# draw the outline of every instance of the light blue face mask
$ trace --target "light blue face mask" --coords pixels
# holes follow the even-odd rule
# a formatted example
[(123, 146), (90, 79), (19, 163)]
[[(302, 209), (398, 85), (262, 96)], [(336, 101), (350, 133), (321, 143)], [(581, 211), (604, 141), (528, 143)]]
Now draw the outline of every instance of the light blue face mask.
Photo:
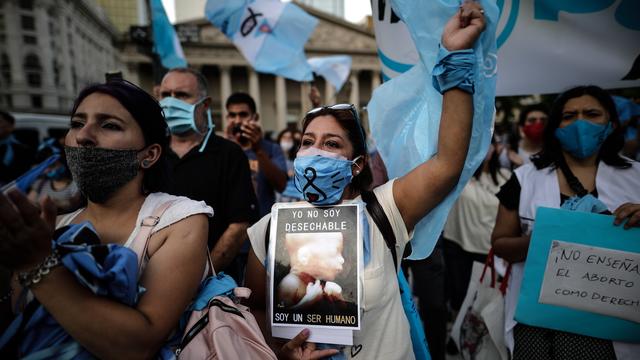
[(578, 159), (583, 159), (589, 157), (599, 150), (606, 138), (610, 135), (613, 130), (611, 123), (604, 125), (595, 123), (582, 119), (578, 119), (571, 124), (563, 128), (556, 129), (555, 134), (563, 149)]
[(297, 156), (293, 163), (294, 169), (294, 184), (305, 200), (315, 205), (328, 205), (335, 204), (339, 202), (346, 187), (352, 181), (352, 165), (356, 164), (356, 160), (348, 160), (329, 152), (313, 148), (310, 148)]
[[(181, 100), (171, 97), (166, 97), (159, 102), (164, 112), (165, 119), (172, 134), (181, 135), (191, 131), (202, 134), (197, 127), (195, 123), (195, 110), (206, 98), (200, 100), (194, 104), (190, 104)], [(199, 150), (201, 152), (203, 151), (214, 128), (211, 116), (211, 109), (207, 109), (207, 131), (203, 142)]]

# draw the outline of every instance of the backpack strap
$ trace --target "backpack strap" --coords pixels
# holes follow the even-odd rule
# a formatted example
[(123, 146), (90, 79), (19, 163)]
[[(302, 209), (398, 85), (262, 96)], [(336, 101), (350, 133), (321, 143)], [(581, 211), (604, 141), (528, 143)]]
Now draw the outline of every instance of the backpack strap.
[(398, 271), (398, 263), (396, 245), (397, 241), (391, 225), (388, 218), (376, 196), (372, 191), (363, 191), (361, 194), (362, 198), (366, 204), (366, 207), (374, 222), (381, 232), (387, 246), (390, 251), (391, 251), (396, 272)]
[(174, 200), (170, 200), (155, 208), (152, 214), (142, 219), (140, 226), (140, 230), (133, 241), (131, 248), (139, 257), (138, 274), (139, 277), (142, 270), (142, 266), (147, 255), (148, 246), (149, 240), (152, 234), (152, 231), (159, 222), (160, 219), (165, 212), (174, 202)]

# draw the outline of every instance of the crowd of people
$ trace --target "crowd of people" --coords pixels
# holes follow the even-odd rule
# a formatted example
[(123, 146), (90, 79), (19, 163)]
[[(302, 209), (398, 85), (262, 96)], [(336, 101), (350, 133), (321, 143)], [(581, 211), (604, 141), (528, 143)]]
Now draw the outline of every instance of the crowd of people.
[[(236, 92), (225, 101), (225, 128), (216, 134), (212, 117), (212, 100), (206, 78), (195, 69), (177, 68), (167, 71), (158, 87), (157, 98), (121, 78), (89, 86), (79, 92), (70, 115), (70, 129), (64, 137), (45, 139), (37, 149), (30, 149), (12, 135), (15, 121), (9, 112), (0, 111), (0, 185), (7, 185), (34, 166), (55, 155), (59, 157), (31, 184), (27, 194), (12, 187), (0, 195), (0, 315), (0, 332), (5, 333), (43, 315), (28, 309), (39, 306), (50, 318), (28, 336), (0, 344), (0, 354), (9, 358), (33, 354), (51, 339), (45, 335), (55, 326), (56, 341), (71, 340), (82, 348), (76, 353), (105, 358), (148, 358), (160, 355), (210, 268), (226, 274), (253, 291), (248, 303), (266, 340), (280, 359), (352, 358), (377, 359), (414, 359), (409, 326), (401, 301), (396, 268), (418, 222), (443, 200), (456, 185), (463, 169), (471, 135), (473, 105), (470, 90), (455, 83), (444, 90), (437, 154), (400, 178), (389, 179), (381, 157), (361, 123), (356, 107), (346, 104), (319, 104), (316, 88), (310, 97), (315, 106), (303, 118), (299, 130), (295, 125), (281, 130), (273, 140), (265, 136), (254, 99), (247, 93)], [(515, 359), (615, 359), (621, 343), (517, 323), (513, 318), (537, 207), (541, 206), (611, 214), (625, 228), (640, 226), (640, 179), (638, 118), (620, 119), (610, 94), (596, 86), (579, 86), (561, 93), (549, 109), (544, 103), (523, 107), (513, 132), (507, 137), (494, 137), (484, 159), (454, 205), (435, 250), (427, 259), (401, 262), (406, 274), (410, 274), (432, 359), (444, 360), (447, 352), (456, 352), (448, 342), (448, 324), (462, 308), (474, 262), (484, 262), (490, 253), (513, 265), (505, 302), (505, 341)], [(363, 193), (371, 191), (388, 219), (399, 251), (393, 253), (387, 248), (385, 234), (367, 211), (366, 253), (363, 273), (362, 328), (353, 335), (353, 346), (320, 346), (307, 342), (311, 332), (304, 330), (291, 340), (273, 338), (267, 320), (269, 291), (267, 287), (268, 235), (271, 209), (275, 203), (305, 201), (319, 206), (362, 203)], [(135, 272), (130, 290), (113, 290), (118, 273), (94, 288), (82, 285), (64, 257), (70, 245), (89, 238), (105, 248), (91, 254), (96, 260), (119, 256), (116, 244), (132, 250)], [(456, 51), (471, 48), (485, 27), (484, 13), (478, 3), (465, 3), (445, 28), (441, 44), (455, 56)], [(307, 274), (291, 274), (287, 284), (297, 291), (318, 280)], [(321, 189), (307, 190), (300, 187), (310, 166)], [(148, 239), (141, 236), (147, 217), (157, 216)], [(166, 204), (166, 208), (160, 217), (155, 211)], [(331, 182), (337, 171), (343, 177)]]

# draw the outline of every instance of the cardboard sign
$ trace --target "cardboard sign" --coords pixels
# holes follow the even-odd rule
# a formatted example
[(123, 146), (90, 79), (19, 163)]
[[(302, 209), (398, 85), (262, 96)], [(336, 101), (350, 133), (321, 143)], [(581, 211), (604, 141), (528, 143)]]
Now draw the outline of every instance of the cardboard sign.
[(625, 229), (621, 226), (613, 226), (613, 216), (546, 208), (540, 207), (537, 212), (524, 270), (524, 274), (515, 316), (516, 321), (524, 324), (617, 341), (640, 343), (640, 305), (638, 307), (640, 279), (638, 267), (640, 263), (640, 228)]
[(360, 303), (361, 245), (362, 247), (359, 204), (350, 204), (325, 207), (316, 207), (302, 202), (302, 204), (278, 204), (272, 211), (272, 222), (269, 247), (270, 285), (270, 307), (272, 334), (288, 338), (295, 335), (304, 328), (311, 328), (313, 341), (335, 343), (348, 345), (352, 343), (352, 330), (360, 330)]
[(640, 254), (553, 240), (548, 259), (539, 299), (540, 303), (557, 305), (625, 319), (640, 323)]

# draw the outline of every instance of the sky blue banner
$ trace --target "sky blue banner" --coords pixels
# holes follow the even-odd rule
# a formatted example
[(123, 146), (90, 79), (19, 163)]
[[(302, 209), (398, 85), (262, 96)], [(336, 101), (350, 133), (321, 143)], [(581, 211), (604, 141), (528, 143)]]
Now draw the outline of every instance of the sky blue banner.
[[(431, 80), (442, 32), (447, 21), (459, 8), (459, 0), (420, 1), (396, 0), (391, 3), (395, 12), (405, 23), (419, 53), (420, 61), (408, 71), (386, 82), (375, 91), (367, 107), (371, 131), (387, 168), (389, 177), (402, 176), (435, 154), (442, 107), (442, 96), (433, 88)], [(471, 141), (465, 165), (458, 184), (453, 191), (416, 226), (415, 234), (411, 242), (413, 251), (409, 259), (422, 259), (429, 255), (441, 233), (449, 211), (465, 185), (485, 157), (491, 140), (496, 82), (496, 43), (495, 36), (498, 8), (493, 1), (480, 1), (484, 8), (487, 22), (487, 27), (474, 48), (477, 60), (475, 72), (474, 116)]]
[[(601, 338), (636, 343), (640, 342), (640, 280), (639, 263), (632, 259), (640, 254), (640, 228), (625, 230), (620, 226), (613, 226), (613, 216), (546, 208), (538, 208), (524, 271), (524, 276), (515, 316), (516, 320), (525, 324), (575, 333)], [(618, 316), (611, 316), (577, 309), (582, 303), (593, 306), (598, 312), (614, 306), (626, 312), (628, 318), (634, 318), (639, 321), (626, 320)], [(556, 294), (566, 298), (570, 307), (550, 304), (541, 297), (541, 291), (547, 287), (543, 283), (549, 282), (552, 296)], [(547, 264), (547, 259), (553, 259), (553, 248), (562, 243), (573, 243), (580, 244), (570, 251), (567, 247), (558, 259)], [(602, 249), (625, 252), (616, 263), (616, 257), (607, 255)], [(615, 295), (618, 287), (632, 295), (628, 297)], [(560, 267), (551, 271), (544, 271), (559, 261)], [(616, 272), (616, 276), (604, 275), (603, 270)], [(600, 249), (598, 253), (591, 253), (587, 248)], [(588, 270), (577, 271), (573, 270), (586, 266)]]
[(297, 81), (309, 81), (313, 80), (312, 70), (304, 54), (304, 46), (318, 22), (316, 18), (306, 13), (299, 7), (292, 3), (284, 3), (278, 0), (208, 0), (205, 9), (205, 16), (211, 23), (222, 31), (234, 44), (256, 71), (278, 75)]
[(178, 37), (173, 26), (170, 22), (167, 16), (161, 0), (151, 0), (152, 24), (154, 43), (154, 50), (158, 55), (164, 68), (170, 69), (180, 67), (186, 67), (187, 63)]
[[(502, 96), (561, 92), (576, 85), (595, 84), (607, 89), (635, 87), (640, 86), (640, 49), (637, 44), (640, 37), (640, 0), (496, 0), (499, 10), (496, 32), (500, 74), (497, 84), (497, 95)], [(382, 73), (385, 81), (406, 71), (418, 61), (418, 56), (410, 35), (396, 11), (391, 10), (390, 0), (372, 0), (372, 14)], [(422, 14), (425, 20), (431, 21), (431, 15)], [(439, 0), (429, 0), (435, 3)]]

